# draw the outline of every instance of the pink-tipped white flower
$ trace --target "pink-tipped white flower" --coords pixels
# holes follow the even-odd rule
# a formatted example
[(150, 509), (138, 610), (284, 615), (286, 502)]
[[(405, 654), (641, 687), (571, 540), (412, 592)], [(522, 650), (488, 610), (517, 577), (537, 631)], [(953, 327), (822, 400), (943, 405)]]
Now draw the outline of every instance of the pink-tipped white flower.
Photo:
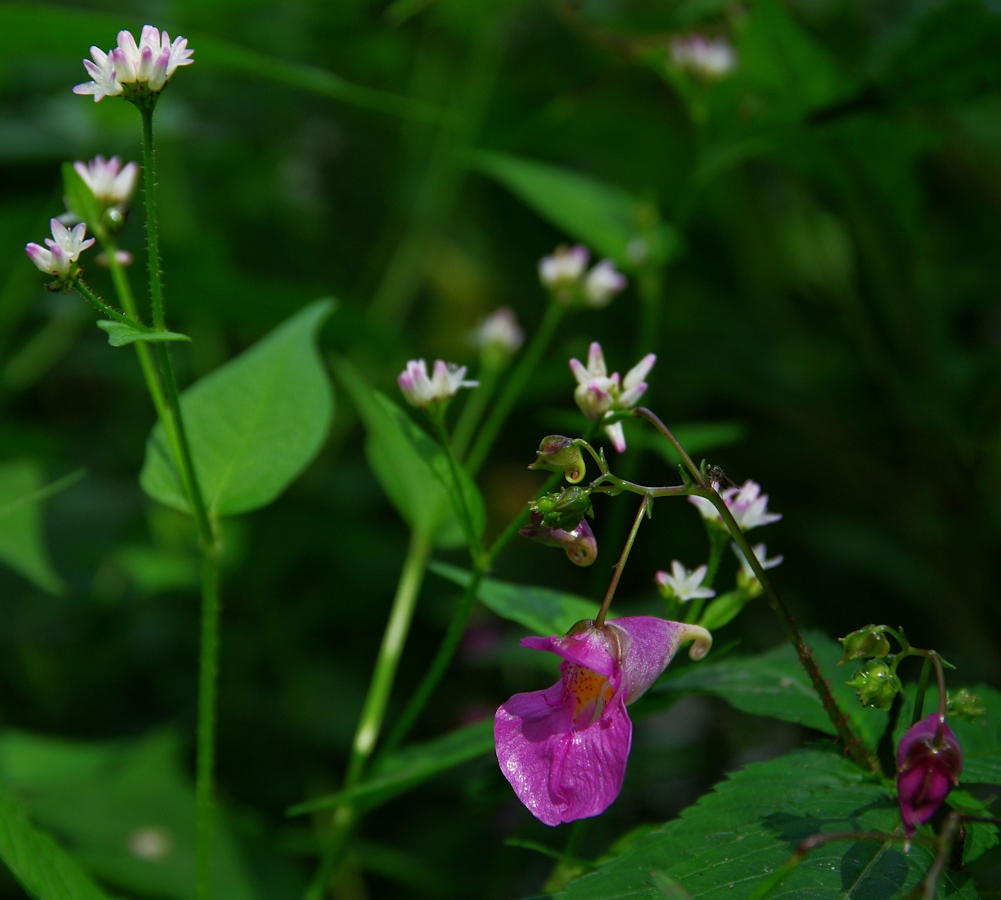
[(123, 92), (123, 87), (116, 77), (116, 72), (114, 61), (98, 47), (92, 46), (90, 50), (93, 61), (84, 58), (83, 65), (93, 80), (74, 86), (73, 92), (79, 95), (93, 95), (96, 103), (106, 96), (117, 96)]
[[(576, 403), (585, 416), (594, 421), (607, 417), (615, 411), (632, 408), (647, 390), (648, 384), (643, 380), (656, 362), (655, 354), (648, 354), (621, 379), (617, 372), (609, 376), (600, 343), (594, 342), (589, 346), (588, 362), (586, 368), (578, 359), (571, 359), (569, 365), (578, 383), (574, 393)], [(627, 446), (621, 422), (612, 422), (604, 426), (605, 431), (617, 451), (624, 452)]]
[(616, 269), (613, 261), (609, 259), (603, 259), (590, 270), (584, 281), (584, 294), (587, 299), (588, 305), (594, 308), (606, 307), (614, 296), (624, 290), (627, 284), (627, 278)]
[[(784, 556), (780, 555), (767, 560), (767, 548), (763, 542), (751, 547), (755, 557), (763, 569), (767, 570), (778, 566), (783, 562)], [(741, 565), (741, 576), (743, 577), (745, 586), (753, 582), (757, 582), (757, 578), (750, 564), (739, 547), (735, 544), (730, 544)]]
[(154, 93), (161, 91), (178, 67), (193, 64), (193, 51), (187, 48), (187, 39), (178, 36), (172, 43), (166, 31), (161, 32), (151, 25), (145, 25), (138, 43), (130, 32), (124, 30), (118, 33), (117, 46), (107, 55), (95, 47), (90, 49), (95, 62), (85, 60), (84, 64), (94, 81), (74, 87), (74, 92), (81, 94), (94, 94), (96, 102), (106, 96), (114, 96), (123, 93), (124, 85), (139, 84)]
[(698, 34), (676, 38), (670, 44), (671, 61), (676, 68), (687, 70), (700, 77), (710, 80), (721, 79), (730, 73), (737, 65), (736, 53), (730, 43), (723, 38), (708, 39)]
[(87, 163), (79, 161), (74, 163), (74, 168), (99, 202), (106, 206), (123, 206), (129, 203), (135, 191), (139, 172), (138, 166), (133, 161), (122, 166), (122, 160), (116, 156), (108, 160), (99, 155)]
[(661, 570), (656, 573), (655, 580), (662, 593), (665, 597), (674, 597), (683, 603), (693, 599), (703, 599), (715, 596), (715, 590), (701, 586), (708, 570), (707, 565), (702, 565), (691, 571), (687, 570), (679, 561), (675, 560), (671, 563), (672, 573)]
[(587, 307), (599, 308), (607, 305), (615, 295), (623, 290), (627, 283), (626, 277), (616, 270), (613, 260), (603, 259), (584, 275), (590, 258), (590, 251), (584, 246), (579, 244), (572, 247), (558, 246), (552, 255), (543, 257), (539, 262), (538, 268), (541, 282), (560, 302), (568, 305), (576, 301)]
[(405, 369), (398, 377), (398, 385), (405, 398), (413, 407), (426, 408), (438, 402), (446, 401), (456, 394), (459, 389), (477, 387), (479, 382), (463, 380), (468, 368), (464, 366), (460, 367), (442, 360), (436, 360), (433, 367), (433, 374), (429, 378), (425, 359), (409, 361)]
[(69, 274), (72, 264), (76, 262), (81, 252), (96, 243), (93, 238), (85, 239), (86, 225), (82, 222), (70, 230), (57, 219), (53, 218), (50, 222), (53, 238), (45, 238), (46, 248), (34, 243), (27, 243), (26, 253), (39, 270), (59, 278), (64, 278)]
[[(745, 531), (780, 520), (783, 514), (768, 512), (768, 496), (761, 493), (760, 485), (749, 479), (740, 488), (732, 487), (725, 490), (720, 494), (741, 529)], [(703, 518), (709, 521), (721, 522), (721, 518), (715, 507), (710, 501), (700, 497), (690, 496), (689, 501), (695, 504)]]
[(568, 248), (564, 244), (557, 247), (553, 254), (542, 258), (539, 262), (538, 267), (540, 280), (545, 287), (552, 291), (571, 287), (579, 281), (585, 270), (590, 258), (590, 251), (583, 245), (578, 244)]
[(483, 350), (499, 350), (506, 355), (515, 353), (521, 346), (524, 340), (524, 331), (518, 323), (515, 312), (509, 307), (501, 307), (486, 317), (472, 335), (472, 344)]

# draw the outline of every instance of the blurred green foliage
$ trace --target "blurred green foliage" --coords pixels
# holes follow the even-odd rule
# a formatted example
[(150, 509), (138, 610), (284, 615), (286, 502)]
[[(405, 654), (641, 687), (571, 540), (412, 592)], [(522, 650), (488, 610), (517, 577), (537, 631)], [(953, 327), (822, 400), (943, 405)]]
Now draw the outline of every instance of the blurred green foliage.
[[(476, 362), (466, 335), (483, 315), (507, 303), (531, 332), (544, 310), (535, 262), (561, 241), (585, 240), (620, 260), (633, 285), (607, 308), (568, 318), (479, 479), (489, 536), (499, 532), (543, 480), (525, 470), (541, 437), (575, 414), (567, 361), (599, 338), (620, 370), (647, 351), (659, 354), (647, 400), (665, 421), (698, 423), (693, 435), (738, 483), (753, 476), (785, 518), (768, 532), (769, 548), (786, 556), (775, 580), (803, 623), (838, 636), (873, 620), (904, 624), (917, 646), (934, 646), (959, 667), (958, 683), (999, 682), (1001, 547), (1001, 12), (987, 0), (901, 0), (875, 5), (857, 0), (551, 0), (468, 0), (131, 4), (108, 0), (70, 7), (0, 4), (0, 561), (0, 773), (38, 825), (53, 829), (110, 888), (189, 897), (187, 833), (198, 628), (195, 537), (187, 517), (147, 500), (137, 481), (154, 417), (132, 351), (110, 349), (79, 297), (47, 294), (23, 251), (63, 209), (61, 163), (98, 154), (139, 157), (138, 118), (128, 105), (73, 96), (87, 50), (149, 20), (189, 38), (197, 63), (173, 79), (157, 113), (160, 208), (169, 326), (193, 339), (174, 346), (184, 385), (216, 369), (318, 296), (340, 300), (319, 341), (394, 400), (396, 373), (418, 355)], [(407, 543), (407, 529), (383, 494), (390, 461), (366, 462), (364, 428), (380, 411), (340, 377), (346, 395), (322, 454), (273, 506), (226, 523), (218, 770), (235, 896), (298, 897), (313, 868), (323, 819), (284, 818), (286, 807), (336, 790)], [(510, 897), (538, 892), (553, 861), (502, 841), (513, 836), (563, 850), (568, 837), (540, 826), (519, 806), (488, 755), (386, 803), (365, 821), (340, 897)], [(671, 818), (735, 766), (789, 750), (805, 732), (692, 696), (664, 710), (654, 696), (638, 725), (625, 791), (607, 815), (575, 832), (580, 857), (595, 859), (632, 826)], [(540, 688), (539, 662), (513, 644), (521, 632), (482, 608), (414, 737), (424, 741), (488, 714), (513, 691)], [(497, 561), (497, 578), (600, 599), (629, 522), (625, 501), (597, 500), (598, 563), (581, 571), (550, 549), (516, 542)], [(664, 503), (641, 534), (620, 588), (619, 612), (658, 611), (651, 575), (677, 557), (690, 567), (704, 561), (704, 538), (694, 510)], [(428, 577), (394, 697), (404, 701), (432, 658), (458, 594), (451, 580)], [(693, 33), (730, 37), (739, 63), (729, 77), (708, 81), (671, 64), (670, 40)], [(722, 635), (751, 653), (781, 640), (769, 611), (757, 600)], [(654, 485), (673, 481), (673, 467), (633, 428), (623, 474)], [(172, 874), (150, 877), (128, 838), (144, 827)], [(144, 783), (156, 822), (118, 805), (128, 778)], [(18, 501), (83, 466), (88, 476), (36, 506)], [(142, 260), (141, 210), (136, 209), (121, 244)], [(996, 848), (976, 863), (985, 884), (1001, 882)], [(76, 755), (73, 772), (52, 764), (32, 783), (28, 764)], [(423, 480), (415, 515), (443, 490)], [(107, 295), (108, 273), (88, 264), (88, 278)], [(23, 895), (0, 873), (0, 897)], [(129, 273), (140, 298), (144, 272), (139, 262)]]

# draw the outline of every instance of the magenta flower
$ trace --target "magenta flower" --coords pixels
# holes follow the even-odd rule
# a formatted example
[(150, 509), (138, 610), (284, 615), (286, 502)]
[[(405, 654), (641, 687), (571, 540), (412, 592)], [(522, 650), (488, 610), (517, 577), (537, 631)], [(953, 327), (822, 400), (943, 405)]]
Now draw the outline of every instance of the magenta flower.
[(933, 713), (915, 724), (902, 737), (897, 748), (897, 780), (898, 800), (906, 834), (910, 836), (934, 815), (952, 788), (958, 784), (963, 762), (962, 749), (955, 735), (939, 713)]
[(547, 690), (513, 695), (496, 713), (494, 731), (497, 757), (501, 769), (520, 800), (541, 821), (551, 826), (601, 814), (616, 798), (621, 788), (632, 738), (632, 724), (625, 707), (640, 697), (668, 666), (682, 641), (696, 641), (689, 654), (694, 660), (703, 658), (711, 646), (712, 636), (702, 627), (651, 617), (643, 616), (617, 619), (598, 629), (590, 619), (578, 623), (564, 636), (523, 638), (522, 645), (562, 656), (562, 679)]

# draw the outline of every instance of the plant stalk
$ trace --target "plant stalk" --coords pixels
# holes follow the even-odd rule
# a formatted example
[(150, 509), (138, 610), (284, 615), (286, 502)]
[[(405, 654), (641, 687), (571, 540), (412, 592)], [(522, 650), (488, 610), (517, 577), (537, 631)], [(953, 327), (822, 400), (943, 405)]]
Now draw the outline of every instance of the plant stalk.
[(219, 642), (220, 601), (219, 594), (219, 574), (217, 554), (213, 551), (204, 553), (203, 562), (202, 608), (199, 676), (196, 777), (196, 896), (201, 900), (212, 896), (212, 852), (214, 823), (213, 798)]
[(606, 616), (625, 565), (637, 535), (640, 525), (647, 514), (652, 500), (649, 495), (644, 495), (638, 510), (633, 524), (613, 574), (612, 579), (607, 590), (594, 624), (597, 629), (604, 626)]
[(150, 280), (150, 295), (154, 326), (157, 330), (166, 331), (162, 283), (156, 210), (156, 194), (155, 157), (153, 145), (153, 106), (139, 106), (142, 121), (143, 153), (143, 186), (146, 211), (146, 227), (148, 260)]

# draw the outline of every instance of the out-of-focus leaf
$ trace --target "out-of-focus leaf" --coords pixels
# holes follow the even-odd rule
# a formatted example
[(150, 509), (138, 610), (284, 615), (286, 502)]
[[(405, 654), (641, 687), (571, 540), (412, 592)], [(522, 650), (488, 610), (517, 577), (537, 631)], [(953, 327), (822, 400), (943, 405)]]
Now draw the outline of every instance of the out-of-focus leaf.
[(196, 586), (200, 579), (200, 567), (197, 560), (191, 555), (182, 552), (147, 546), (125, 546), (114, 554), (114, 564), (118, 566), (139, 590), (150, 594)]
[[(354, 367), (344, 359), (336, 359), (333, 364), (338, 378), (350, 395), (366, 427), (366, 455), (374, 474), (393, 505), (412, 529), (435, 535), (435, 544), (439, 547), (457, 547), (465, 543), (457, 509), (459, 498), (453, 487), (447, 460), (441, 448), (395, 404), (385, 396), (371, 389)], [(471, 513), (473, 530), (478, 536), (482, 535), (485, 522), (485, 508), (478, 490), (465, 471), (460, 469), (459, 475), (467, 508)]]
[[(316, 333), (333, 308), (331, 300), (320, 300), (306, 307), (236, 358), (205, 377), (183, 393), (181, 403), (197, 475), (209, 512), (221, 516), (247, 512), (269, 504), (294, 480), (318, 452), (326, 436), (333, 414), (333, 390), (315, 346)], [(176, 509), (188, 511), (187, 500), (161, 425), (157, 423), (147, 443), (145, 462), (139, 483), (150, 497)]]
[(480, 152), (472, 157), (471, 166), (500, 182), (545, 219), (602, 255), (612, 257), (621, 268), (631, 269), (644, 258), (665, 262), (677, 251), (679, 244), (677, 233), (667, 225), (653, 223), (656, 213), (624, 190), (573, 171), (547, 164), (496, 153)]
[[(900, 823), (896, 800), (885, 782), (866, 774), (836, 751), (804, 750), (763, 763), (754, 763), (734, 773), (662, 829), (639, 839), (633, 848), (595, 872), (572, 883), (563, 896), (567, 900), (647, 900), (658, 895), (654, 872), (672, 880), (700, 900), (727, 900), (749, 896), (786, 863), (803, 839), (821, 832), (893, 831)], [(772, 897), (781, 900), (797, 898), (857, 897), (902, 898), (919, 882), (935, 858), (931, 849), (914, 845), (906, 855), (901, 844), (846, 841), (829, 843), (812, 851), (777, 887)], [(945, 870), (936, 896), (973, 900), (978, 895), (969, 876)]]
[[(262, 78), (361, 107), (393, 115), (430, 121), (438, 117), (440, 112), (424, 102), (352, 83), (324, 69), (283, 60), (237, 46), (226, 41), (185, 30), (190, 45), (197, 53), (196, 59), (200, 65), (217, 67)], [(59, 7), (11, 4), (0, 7), (0, 53), (6, 61), (31, 55), (84, 57), (90, 45), (95, 44), (106, 50), (114, 46), (117, 32), (125, 27), (138, 35), (144, 20)], [(80, 81), (86, 81), (86, 74), (81, 67)]]
[(113, 320), (97, 320), (96, 325), (108, 334), (108, 343), (113, 347), (119, 347), (128, 345), (137, 341), (152, 342), (165, 342), (190, 341), (190, 337), (180, 333), (166, 331), (146, 330)]
[(485, 720), (458, 729), (439, 738), (402, 749), (387, 759), (372, 776), (356, 787), (301, 803), (289, 809), (288, 814), (294, 816), (321, 809), (328, 809), (348, 802), (360, 805), (367, 810), (374, 808), (446, 771), (471, 760), (490, 753), (494, 750), (493, 720)]
[[(519, 623), (535, 635), (563, 635), (578, 621), (595, 617), (599, 604), (567, 593), (543, 587), (519, 585), (488, 578), (481, 581), (477, 594), (479, 600), (499, 616)], [(428, 566), (431, 571), (463, 587), (469, 585), (472, 575), (466, 570), (433, 560)], [(614, 613), (609, 613), (609, 618), (615, 618)]]
[(721, 628), (727, 624), (738, 615), (745, 605), (752, 599), (746, 591), (734, 590), (721, 595), (710, 602), (700, 619), (698, 624), (710, 631)]
[[(791, 644), (784, 644), (759, 656), (749, 657), (732, 656), (715, 663), (703, 663), (662, 679), (653, 689), (674, 692), (704, 692), (718, 695), (740, 710), (757, 715), (768, 716), (803, 725), (833, 735), (835, 730)], [(815, 658), (837, 701), (849, 716), (852, 726), (869, 747), (875, 748), (886, 727), (888, 714), (872, 708), (863, 707), (847, 683), (854, 671), (851, 665), (837, 666), (844, 653), (840, 644), (821, 632), (807, 632), (804, 637), (813, 649)]]
[[(96, 743), (55, 739), (10, 730), (0, 735), (0, 775), (26, 803), (31, 819), (71, 845), (74, 857), (95, 875), (126, 892), (182, 900), (192, 900), (195, 894), (195, 793), (180, 769), (178, 741), (166, 734), (154, 735), (133, 744)], [(213, 866), (214, 896), (231, 900), (252, 900), (257, 896), (225, 829), (217, 822)]]
[[(63, 582), (52, 566), (43, 538), (41, 501), (52, 493), (42, 487), (43, 475), (41, 467), (36, 463), (24, 460), (0, 464), (0, 560), (37, 586), (55, 595), (62, 593)], [(74, 474), (71, 481), (64, 479), (56, 485), (67, 486), (81, 476)]]
[(63, 162), (62, 171), (65, 199), (69, 210), (87, 225), (88, 231), (93, 233), (96, 223), (100, 222), (103, 210), (90, 188), (76, 170), (71, 162)]
[[(964, 720), (954, 715), (948, 716), (948, 723), (958, 739), (963, 751), (963, 768), (960, 778), (961, 783), (1001, 785), (1001, 692), (985, 685), (979, 684), (969, 689), (979, 697), (986, 713), (971, 721)], [(917, 687), (912, 683), (907, 686), (894, 734), (895, 743), (911, 725)], [(926, 716), (938, 708), (938, 686), (930, 685), (927, 691), (922, 713)]]
[[(962, 859), (963, 865), (969, 865), (1000, 842), (998, 825), (988, 822), (965, 821), (963, 825), (965, 832)], [(965, 791), (953, 789), (945, 799), (949, 806), (966, 816), (988, 818), (993, 816), (989, 803), (984, 803)]]
[[(743, 440), (746, 434), (746, 428), (741, 422), (721, 421), (719, 422), (693, 422), (671, 425), (671, 431), (689, 454), (694, 455), (722, 447), (733, 445)], [(654, 450), (669, 464), (673, 467), (682, 462), (681, 458), (659, 432), (647, 427), (631, 429), (629, 436), (629, 445)]]
[(54, 842), (52, 837), (30, 824), (26, 810), (6, 785), (0, 780), (0, 857), (29, 895), (40, 900), (109, 900), (108, 896), (91, 879), (72, 856)]

